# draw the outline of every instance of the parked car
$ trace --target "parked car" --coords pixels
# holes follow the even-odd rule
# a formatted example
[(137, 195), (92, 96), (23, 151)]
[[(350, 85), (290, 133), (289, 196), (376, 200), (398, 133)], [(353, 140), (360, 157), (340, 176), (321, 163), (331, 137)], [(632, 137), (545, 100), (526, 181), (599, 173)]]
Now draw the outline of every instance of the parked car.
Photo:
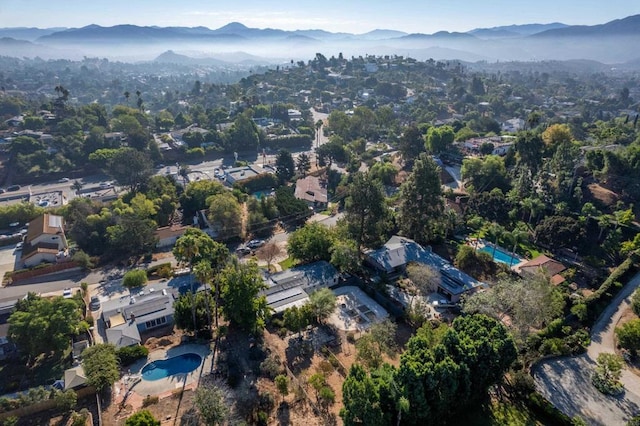
[(265, 240), (255, 239), (250, 241), (246, 244), (247, 247), (251, 249), (255, 249), (260, 247), (265, 244)]
[(0, 188), (0, 189), (0, 194), (7, 192), (4, 190), (6, 189)]
[(241, 246), (236, 249), (236, 253), (240, 254), (241, 255), (246, 255), (251, 253), (251, 249), (249, 247), (243, 246)]
[(12, 192), (17, 191), (21, 189), (21, 186), (19, 185), (12, 185), (8, 187), (7, 186), (7, 191), (8, 191)]
[(90, 310), (95, 311), (99, 309), (100, 309), (101, 305), (100, 298), (99, 300), (98, 296), (92, 296), (89, 304)]
[(15, 250), (17, 251), (22, 249), (23, 247), (23, 242), (18, 242), (16, 245)]
[(64, 177), (60, 179), (57, 181), (60, 183), (65, 183), (70, 181), (70, 179), (66, 177)]
[(111, 186), (113, 185), (109, 182), (101, 182), (99, 185), (99, 187), (104, 189), (113, 187)]
[(73, 297), (72, 290), (71, 288), (66, 288), (64, 289), (63, 290), (63, 298), (68, 299)]

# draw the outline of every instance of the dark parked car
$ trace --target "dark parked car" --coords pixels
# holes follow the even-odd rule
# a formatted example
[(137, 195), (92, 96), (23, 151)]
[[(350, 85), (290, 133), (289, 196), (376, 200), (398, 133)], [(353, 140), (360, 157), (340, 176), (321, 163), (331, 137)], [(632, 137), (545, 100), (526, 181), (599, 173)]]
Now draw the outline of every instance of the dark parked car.
[(89, 306), (92, 311), (96, 311), (96, 310), (100, 309), (101, 304), (99, 298), (96, 296), (92, 296), (90, 302)]
[(20, 190), (21, 188), (21, 186), (19, 185), (12, 185), (8, 187), (7, 186), (7, 191), (11, 191), (11, 192)]

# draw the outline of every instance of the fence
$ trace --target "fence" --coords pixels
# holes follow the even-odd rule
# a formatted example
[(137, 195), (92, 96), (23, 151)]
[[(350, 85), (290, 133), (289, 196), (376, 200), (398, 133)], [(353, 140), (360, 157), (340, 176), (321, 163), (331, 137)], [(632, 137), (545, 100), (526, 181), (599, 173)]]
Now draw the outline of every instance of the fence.
[[(21, 417), (28, 416), (56, 408), (56, 403), (55, 399), (49, 399), (43, 401), (37, 402), (28, 406), (20, 407), (10, 411), (0, 413), (0, 421), (3, 421), (12, 416)], [(92, 387), (86, 387), (76, 391), (77, 398), (80, 399), (93, 394), (97, 391)]]

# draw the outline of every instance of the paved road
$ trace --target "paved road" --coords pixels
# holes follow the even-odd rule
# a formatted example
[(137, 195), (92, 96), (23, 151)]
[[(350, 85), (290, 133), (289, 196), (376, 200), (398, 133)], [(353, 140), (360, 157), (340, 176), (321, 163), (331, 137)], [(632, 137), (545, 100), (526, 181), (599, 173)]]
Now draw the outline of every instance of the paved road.
[(553, 359), (539, 364), (534, 371), (534, 377), (538, 391), (559, 409), (569, 416), (579, 416), (592, 425), (623, 425), (632, 417), (640, 413), (640, 378), (626, 369), (623, 371), (621, 379), (625, 387), (625, 393), (619, 397), (606, 396), (597, 391), (591, 383), (590, 377), (598, 355), (604, 352), (613, 353), (615, 348), (614, 337), (614, 330), (622, 315), (629, 305), (631, 295), (640, 284), (640, 274), (637, 274), (620, 292), (607, 308), (592, 329), (592, 342), (586, 354), (576, 357)]

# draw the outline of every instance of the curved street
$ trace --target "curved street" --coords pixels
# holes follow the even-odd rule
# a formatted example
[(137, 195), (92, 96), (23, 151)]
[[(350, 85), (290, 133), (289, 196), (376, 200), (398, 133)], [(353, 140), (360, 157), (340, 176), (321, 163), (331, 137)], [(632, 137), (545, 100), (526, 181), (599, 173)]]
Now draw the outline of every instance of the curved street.
[(615, 353), (614, 329), (630, 303), (630, 296), (640, 284), (640, 273), (633, 277), (608, 306), (592, 329), (592, 341), (585, 354), (575, 357), (555, 358), (540, 363), (534, 368), (533, 375), (537, 390), (560, 410), (571, 417), (578, 416), (591, 425), (624, 425), (631, 417), (640, 414), (640, 378), (627, 369), (623, 370), (621, 380), (626, 388), (624, 394), (618, 397), (607, 396), (600, 393), (591, 383), (591, 376), (598, 354), (606, 352)]

